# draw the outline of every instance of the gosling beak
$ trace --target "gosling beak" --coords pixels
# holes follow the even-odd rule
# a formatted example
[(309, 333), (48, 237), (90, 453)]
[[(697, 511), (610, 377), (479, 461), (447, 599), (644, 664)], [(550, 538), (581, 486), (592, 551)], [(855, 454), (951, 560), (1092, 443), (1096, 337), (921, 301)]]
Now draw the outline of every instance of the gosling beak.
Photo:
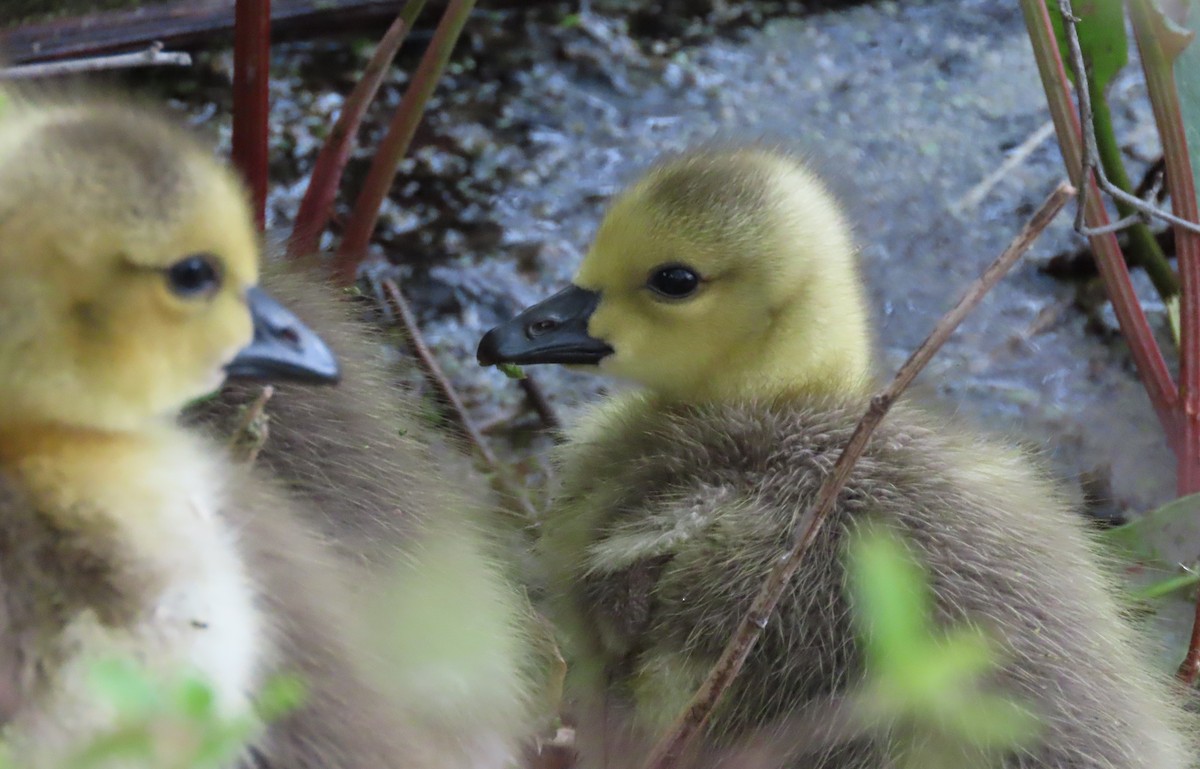
[(549, 363), (568, 364), (598, 364), (601, 359), (614, 352), (609, 345), (588, 335), (587, 326), (590, 317), (598, 305), (600, 294), (573, 285), (540, 303), (530, 306), (511, 320), (492, 329), (483, 337), (477, 351), (477, 360), (481, 366), (509, 363), (521, 365)]
[(240, 351), (226, 367), (226, 374), (232, 378), (267, 380), (295, 381), (314, 384), (335, 384), (340, 376), (339, 364), (332, 352), (321, 338), (304, 324), (291, 312), (259, 288), (253, 287), (248, 290), (246, 295), (253, 322), (254, 337), (251, 343)]

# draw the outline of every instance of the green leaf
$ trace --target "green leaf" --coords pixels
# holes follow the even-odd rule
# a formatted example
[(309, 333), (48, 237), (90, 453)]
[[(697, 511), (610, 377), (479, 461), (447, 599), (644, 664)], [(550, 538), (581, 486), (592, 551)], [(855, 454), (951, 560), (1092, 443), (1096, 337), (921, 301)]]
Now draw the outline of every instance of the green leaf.
[(929, 607), (926, 582), (923, 575), (902, 544), (885, 531), (871, 530), (860, 535), (851, 551), (852, 583), (860, 620), (866, 625), (866, 654), (869, 666), (877, 666), (885, 669), (908, 668), (912, 653), (920, 647), (928, 635)]
[[(1072, 0), (1072, 7), (1077, 18), (1076, 28), (1088, 78), (1091, 94), (1103, 96), (1110, 80), (1128, 63), (1128, 49), (1122, 0)], [(1046, 0), (1055, 34), (1068, 76), (1074, 84), (1074, 74), (1070, 62), (1070, 56), (1058, 0)]]
[(1132, 592), (1132, 596), (1135, 600), (1148, 601), (1153, 601), (1190, 587), (1200, 582), (1200, 572), (1187, 572), (1158, 581)]
[(184, 715), (197, 720), (212, 717), (215, 711), (215, 696), (211, 686), (207, 682), (197, 678), (189, 678), (181, 684), (177, 697), (179, 708)]
[(121, 660), (105, 660), (94, 663), (89, 673), (91, 685), (98, 696), (110, 702), (124, 715), (133, 715), (151, 712), (158, 706), (160, 700), (159, 695), (149, 677), (131, 663)]
[(1193, 0), (1153, 0), (1148, 7), (1152, 13), (1151, 20), (1153, 31), (1163, 49), (1168, 61), (1175, 61), (1184, 50), (1188, 47), (1195, 35), (1194, 20), (1191, 26), (1187, 23)]
[[(877, 723), (890, 730), (901, 728), (912, 735), (918, 745), (940, 745), (952, 754), (1018, 747), (1037, 735), (1037, 720), (1033, 714), (1013, 700), (981, 688), (1001, 661), (985, 632), (969, 623), (946, 630), (935, 625), (932, 618), (933, 598), (925, 573), (902, 542), (885, 530), (868, 526), (854, 536), (848, 554), (855, 619), (862, 631), (868, 678), (865, 689), (856, 697), (858, 710), (865, 723)], [(918, 750), (904, 767), (925, 767), (926, 754)]]
[(266, 721), (272, 721), (302, 705), (308, 695), (306, 684), (302, 678), (292, 675), (277, 675), (266, 681), (259, 696), (256, 706), (261, 718)]
[(950, 736), (966, 744), (985, 749), (1000, 749), (1009, 748), (1029, 742), (1037, 732), (1037, 719), (1031, 712), (1012, 701), (1001, 696), (971, 691), (971, 696), (944, 700), (936, 715), (937, 721)]
[(505, 363), (496, 364), (498, 369), (511, 379), (525, 379), (526, 375), (522, 368), (515, 364)]
[(1167, 528), (1185, 522), (1200, 519), (1200, 494), (1192, 494), (1172, 501), (1127, 524), (1104, 531), (1098, 535), (1099, 541), (1113, 549), (1116, 554), (1130, 561), (1164, 561), (1163, 557), (1155, 544), (1156, 540), (1174, 538), (1165, 534)]

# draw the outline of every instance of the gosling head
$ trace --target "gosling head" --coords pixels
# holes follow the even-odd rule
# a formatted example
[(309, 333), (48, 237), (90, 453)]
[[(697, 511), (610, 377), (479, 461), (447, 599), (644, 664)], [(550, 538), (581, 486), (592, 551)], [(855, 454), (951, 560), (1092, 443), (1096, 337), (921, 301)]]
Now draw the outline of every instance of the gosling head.
[(814, 175), (793, 158), (758, 149), (695, 153), (658, 166), (614, 201), (570, 287), (488, 332), (477, 351), (481, 365), (553, 363), (595, 365), (600, 371), (632, 380), (665, 397), (689, 401), (783, 394), (841, 394), (862, 392), (868, 385), (870, 350), (866, 307), (849, 230), (837, 204)]
[(174, 416), (186, 403), (217, 389), (228, 375), (336, 380), (338, 367), (328, 348), (293, 316), (257, 288), (259, 243), (245, 193), (236, 177), (184, 132), (153, 113), (123, 104), (34, 103), (11, 99), (0, 103), (0, 426), (47, 422), (103, 430), (126, 429), (152, 419)]

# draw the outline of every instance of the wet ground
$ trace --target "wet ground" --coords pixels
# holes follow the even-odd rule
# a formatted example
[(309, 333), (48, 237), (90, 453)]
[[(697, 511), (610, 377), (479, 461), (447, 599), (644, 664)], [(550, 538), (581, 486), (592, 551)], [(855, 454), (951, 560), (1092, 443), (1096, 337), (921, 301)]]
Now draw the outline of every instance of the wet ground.
[[(483, 424), (536, 424), (519, 390), (496, 371), (479, 371), (473, 364), (474, 343), (487, 327), (569, 280), (610, 195), (656, 156), (707, 141), (766, 139), (808, 151), (832, 179), (858, 224), (864, 264), (877, 309), (882, 372), (891, 372), (1007, 241), (1062, 175), (1057, 146), (1050, 139), (975, 205), (961, 208), (963, 198), (1048, 119), (1019, 11), (1003, 0), (968, 2), (881, 3), (775, 20), (684, 44), (624, 34), (619, 19), (594, 15), (565, 30), (544, 20), (510, 17), (486, 31), (475, 25), (476, 54), (463, 62), (471, 67), (450, 82), (408, 169), (381, 240), (388, 258), (401, 263), (407, 292), (421, 308), (425, 331)], [(996, 431), (1009, 432), (1045, 449), (1064, 476), (1110, 476), (1115, 510), (1144, 509), (1172, 496), (1172, 462), (1121, 341), (1095, 332), (1073, 304), (1074, 288), (1041, 275), (1037, 266), (1051, 254), (1077, 246), (1064, 215), (1007, 282), (993, 293), (921, 378), (925, 396)], [(1155, 151), (1139, 87), (1133, 73), (1115, 88), (1116, 113), (1126, 125), (1135, 166)], [(533, 372), (563, 413), (594, 396), (598, 381), (551, 370)], [(517, 45), (525, 35), (543, 39), (515, 63), (490, 59), (486, 50)], [(520, 447), (525, 432), (498, 429), (493, 434)], [(1162, 311), (1152, 311), (1152, 323), (1164, 324)]]
[[(1045, 141), (976, 202), (963, 201), (1049, 118), (1021, 18), (1011, 0), (878, 2), (756, 21), (735, 16), (767, 5), (727, 5), (724, 25), (692, 24), (645, 15), (629, 21), (606, 6), (548, 6), (536, 11), (478, 12), (401, 173), (381, 223), (376, 256), (393, 264), (440, 360), (501, 454), (540, 481), (539, 461), (549, 443), (516, 383), (474, 364), (475, 343), (488, 327), (566, 283), (581, 258), (608, 197), (656, 156), (712, 140), (767, 140), (805, 150), (832, 180), (855, 220), (879, 328), (880, 372), (889, 376), (969, 283), (995, 257), (1064, 173), (1054, 139)], [(1075, 288), (1038, 270), (1051, 255), (1080, 246), (1064, 214), (965, 324), (920, 379), (915, 395), (964, 418), (1042, 448), (1060, 475), (1112, 494), (1098, 514), (1139, 512), (1173, 497), (1173, 462), (1121, 339), (1075, 308)], [(279, 46), (275, 66), (273, 222), (284, 226), (293, 212), (322, 133), (365, 60), (364, 48), (335, 43)], [(1135, 179), (1157, 147), (1137, 72), (1128, 71), (1114, 86), (1112, 99)], [(607, 383), (555, 370), (532, 371), (565, 420)], [(371, 146), (405, 85), (400, 73), (388, 84), (363, 145)], [(183, 100), (200, 121), (221, 124), (228, 104), (205, 108), (191, 95)], [(356, 190), (370, 155), (363, 149), (352, 167), (347, 190)], [(1162, 306), (1149, 301), (1150, 322), (1165, 329)], [(227, 56), (217, 56), (206, 66), (227, 67)], [(417, 53), (409, 52), (402, 65), (410, 72)]]

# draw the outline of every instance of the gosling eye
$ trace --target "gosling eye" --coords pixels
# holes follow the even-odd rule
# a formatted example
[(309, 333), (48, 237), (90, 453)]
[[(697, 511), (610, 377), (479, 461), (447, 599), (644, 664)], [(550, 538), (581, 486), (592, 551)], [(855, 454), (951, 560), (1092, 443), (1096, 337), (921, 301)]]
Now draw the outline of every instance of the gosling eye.
[(186, 256), (165, 269), (165, 275), (169, 289), (179, 297), (188, 299), (209, 296), (219, 288), (221, 281), (221, 271), (216, 256), (201, 253)]
[(652, 272), (647, 282), (647, 287), (662, 296), (674, 299), (687, 297), (697, 290), (701, 282), (700, 276), (689, 267), (682, 265), (667, 265), (656, 269)]

